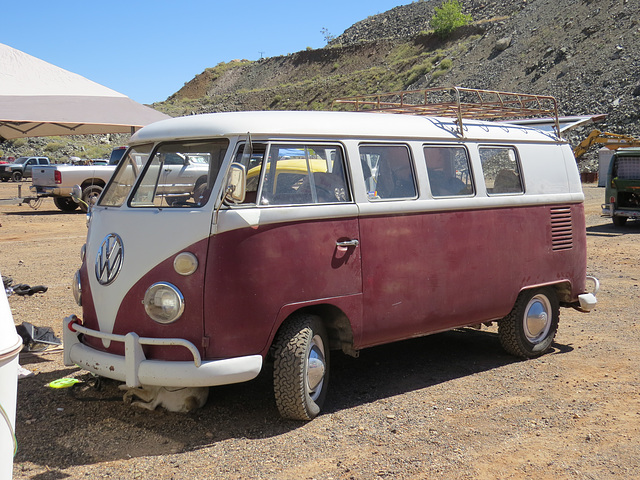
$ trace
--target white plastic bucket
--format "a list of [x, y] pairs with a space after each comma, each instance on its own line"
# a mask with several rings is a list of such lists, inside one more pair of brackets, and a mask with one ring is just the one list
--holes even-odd
[[3, 286], [0, 295], [0, 427], [0, 480], [11, 480], [13, 470], [13, 457], [15, 446], [15, 423], [17, 390], [18, 370], [18, 355], [22, 348], [22, 338], [17, 334], [6, 294]]

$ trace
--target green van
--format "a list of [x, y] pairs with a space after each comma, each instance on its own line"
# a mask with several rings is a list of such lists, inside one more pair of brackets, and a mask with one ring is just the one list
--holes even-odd
[[624, 226], [628, 218], [640, 218], [640, 148], [621, 148], [614, 153], [609, 167], [606, 184], [605, 202], [602, 206], [602, 215], [611, 218], [615, 226]]

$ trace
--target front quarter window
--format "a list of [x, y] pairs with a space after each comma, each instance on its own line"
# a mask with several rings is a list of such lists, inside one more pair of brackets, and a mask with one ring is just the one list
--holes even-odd
[[120, 163], [111, 180], [100, 199], [99, 205], [118, 207], [124, 203], [134, 185], [137, 178], [150, 153], [153, 146], [152, 144], [135, 146], [128, 150], [126, 156]]

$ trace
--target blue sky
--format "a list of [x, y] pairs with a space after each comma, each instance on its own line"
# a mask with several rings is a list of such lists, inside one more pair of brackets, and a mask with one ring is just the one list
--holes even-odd
[[71, 0], [34, 0], [29, 2], [4, 2], [0, 22], [0, 42], [94, 81], [126, 95], [139, 102], [147, 104], [164, 100], [205, 69], [235, 59], [257, 60], [261, 57], [273, 57], [311, 48], [320, 48], [326, 45], [323, 28], [336, 37], [357, 21], [411, 2], [399, 0], [331, 0], [314, 1], [196, 0], [137, 0], [100, 2]]

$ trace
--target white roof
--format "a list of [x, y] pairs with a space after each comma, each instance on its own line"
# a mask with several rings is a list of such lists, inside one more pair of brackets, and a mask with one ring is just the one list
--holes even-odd
[[6, 45], [0, 43], [0, 140], [24, 137], [58, 135], [101, 133], [131, 133], [132, 130], [169, 117], [153, 109], [135, 102], [126, 96], [69, 71], [65, 70]]
[[[414, 115], [354, 112], [288, 111], [251, 111], [216, 113], [174, 118], [155, 123], [140, 130], [131, 139], [132, 144], [175, 139], [190, 139], [216, 137], [228, 137], [250, 133], [254, 139], [261, 136], [278, 137], [303, 137], [307, 138], [320, 137], [384, 139], [400, 138], [460, 140], [457, 124], [450, 118], [418, 116]], [[552, 142], [558, 141], [553, 133], [525, 126], [483, 121], [464, 120], [465, 139]]]

